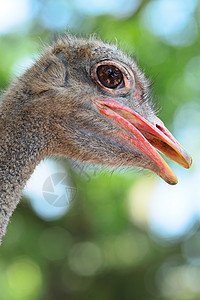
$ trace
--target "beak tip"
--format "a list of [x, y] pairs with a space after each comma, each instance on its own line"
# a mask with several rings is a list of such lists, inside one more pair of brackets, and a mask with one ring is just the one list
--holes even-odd
[[172, 181], [168, 181], [167, 183], [171, 185], [176, 185], [178, 183], [178, 179], [176, 177], [176, 180]]
[[184, 164], [181, 165], [187, 169], [189, 169], [190, 168], [192, 164], [192, 160], [191, 156], [187, 153], [185, 151], [184, 158]]
[[176, 185], [178, 182], [178, 180], [175, 174], [170, 167], [166, 164], [165, 165], [165, 170], [163, 171], [159, 174], [158, 175], [167, 183], [171, 185]]
[[168, 184], [172, 185], [176, 185], [178, 182], [178, 180], [175, 174], [174, 175], [174, 176], [170, 178], [163, 178]]
[[189, 154], [188, 156], [188, 169], [191, 167], [192, 163], [192, 158]]

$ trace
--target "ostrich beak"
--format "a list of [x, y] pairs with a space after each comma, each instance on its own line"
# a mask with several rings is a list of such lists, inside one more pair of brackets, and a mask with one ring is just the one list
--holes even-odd
[[187, 153], [168, 130], [160, 119], [155, 116], [152, 122], [150, 122], [136, 112], [132, 110], [128, 107], [114, 100], [106, 99], [96, 99], [95, 102], [100, 113], [108, 118], [124, 129], [120, 134], [120, 137], [124, 140], [128, 141], [132, 144], [138, 148], [150, 158], [154, 163], [155, 167], [152, 168], [151, 165], [149, 168], [156, 173], [168, 183], [172, 185], [178, 183], [176, 176], [171, 169], [155, 149], [156, 148], [166, 156], [177, 163], [186, 168], [190, 168], [192, 161], [191, 157]]

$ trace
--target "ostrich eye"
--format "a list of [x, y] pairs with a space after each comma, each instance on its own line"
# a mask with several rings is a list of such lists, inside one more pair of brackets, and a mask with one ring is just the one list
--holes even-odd
[[108, 88], [113, 89], [120, 88], [124, 87], [124, 84], [123, 75], [120, 69], [113, 65], [101, 65], [97, 68], [96, 72], [98, 79], [102, 85]]
[[105, 61], [101, 61], [95, 65], [91, 68], [91, 72], [90, 74], [92, 79], [99, 85], [101, 89], [111, 94], [120, 95], [118, 94], [123, 94], [129, 92], [132, 87], [133, 87], [135, 82], [133, 73], [129, 68], [129, 67], [119, 62], [115, 61], [103, 60]]

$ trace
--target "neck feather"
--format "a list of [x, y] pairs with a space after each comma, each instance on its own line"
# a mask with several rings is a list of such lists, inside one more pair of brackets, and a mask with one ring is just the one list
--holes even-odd
[[19, 201], [26, 182], [29, 178], [37, 164], [46, 156], [48, 155], [47, 150], [47, 144], [43, 127], [40, 123], [42, 120], [34, 120], [34, 124], [28, 120], [33, 120], [29, 114], [25, 114], [21, 111], [17, 112], [18, 109], [15, 102], [14, 106], [5, 98], [0, 107], [0, 245], [3, 236], [4, 236], [10, 218]]

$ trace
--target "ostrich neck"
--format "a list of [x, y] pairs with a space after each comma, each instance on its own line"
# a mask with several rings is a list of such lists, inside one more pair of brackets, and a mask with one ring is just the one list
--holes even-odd
[[40, 124], [36, 125], [33, 131], [33, 124], [29, 124], [23, 114], [20, 110], [16, 113], [18, 109], [14, 102], [14, 106], [5, 100], [0, 107], [0, 245], [3, 235], [5, 234], [9, 219], [17, 205], [19, 201], [26, 182], [32, 173], [34, 169], [43, 157], [43, 153], [46, 145], [44, 138], [41, 138], [42, 132], [40, 132], [41, 128]]

